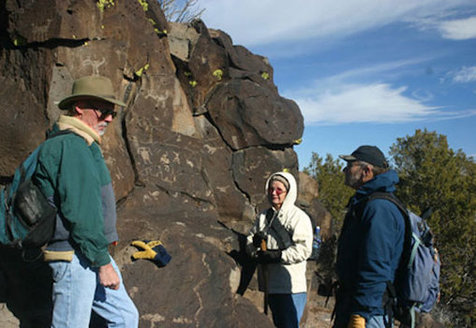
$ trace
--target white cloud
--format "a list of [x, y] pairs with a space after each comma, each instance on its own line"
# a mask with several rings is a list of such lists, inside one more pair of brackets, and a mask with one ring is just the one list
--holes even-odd
[[302, 40], [314, 38], [333, 40], [396, 22], [435, 14], [460, 5], [464, 3], [470, 4], [473, 0], [418, 0], [401, 0], [397, 1], [383, 0], [346, 0], [344, 5], [341, 1], [329, 0], [310, 1], [306, 0], [228, 0], [224, 1], [210, 0], [201, 0], [200, 6], [206, 9], [203, 15], [203, 20], [208, 27], [221, 29], [231, 36], [235, 44], [242, 44], [248, 47], [258, 45], [271, 44], [277, 42], [281, 43], [292, 40]]
[[441, 22], [438, 28], [441, 32], [443, 37], [448, 39], [457, 40], [463, 40], [476, 38], [476, 16], [468, 18], [448, 21]]
[[420, 120], [439, 113], [437, 108], [427, 106], [416, 100], [407, 97], [402, 94], [406, 91], [406, 87], [392, 88], [390, 85], [382, 83], [376, 83], [365, 85], [359, 84], [345, 85], [341, 85], [338, 89], [328, 90], [318, 94], [314, 97], [296, 97], [294, 98], [300, 107], [305, 119], [305, 123], [315, 125], [325, 124], [358, 123], [370, 122], [377, 123], [399, 123]]
[[406, 70], [417, 65], [420, 65], [433, 59], [433, 54], [431, 54], [426, 57], [422, 57], [400, 60], [377, 63], [367, 66], [360, 66], [356, 68], [344, 71], [328, 77], [320, 82], [325, 85], [334, 84], [342, 84], [346, 82], [363, 80], [361, 78], [370, 78], [387, 76], [394, 76], [400, 74]]
[[464, 67], [459, 71], [454, 74], [453, 81], [455, 82], [462, 83], [466, 83], [476, 81], [476, 66], [471, 66], [473, 67]]

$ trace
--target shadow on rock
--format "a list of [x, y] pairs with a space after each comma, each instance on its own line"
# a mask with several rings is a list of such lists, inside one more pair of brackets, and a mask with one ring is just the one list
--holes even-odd
[[257, 265], [256, 261], [248, 255], [246, 251], [246, 247], [247, 235], [228, 227], [222, 222], [218, 221], [218, 223], [235, 234], [237, 238], [239, 245], [239, 250], [234, 249], [227, 253], [241, 268], [240, 282], [238, 287], [236, 293], [243, 296], [251, 280], [256, 269]]
[[42, 259], [42, 253], [39, 249], [22, 252], [16, 249], [0, 247], [0, 279], [3, 280], [1, 284], [0, 301], [6, 303], [7, 307], [20, 322], [20, 327], [25, 328], [35, 328], [50, 327], [52, 311], [52, 275], [50, 267]]

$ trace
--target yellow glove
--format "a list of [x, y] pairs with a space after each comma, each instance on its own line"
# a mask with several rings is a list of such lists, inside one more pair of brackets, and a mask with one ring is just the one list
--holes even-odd
[[349, 322], [347, 328], [365, 328], [366, 326], [365, 318], [361, 317], [360, 315], [354, 314], [350, 316]]
[[154, 247], [161, 244], [161, 242], [159, 241], [147, 241], [137, 240], [132, 242], [132, 246], [143, 249], [143, 251], [140, 251], [133, 253], [132, 257], [135, 259], [154, 259], [157, 253], [152, 249]]
[[131, 245], [144, 250], [136, 252], [132, 254], [132, 258], [136, 260], [139, 259], [146, 259], [154, 261], [159, 267], [165, 266], [170, 260], [171, 256], [167, 252], [165, 248], [159, 240], [147, 241], [149, 240], [134, 240]]

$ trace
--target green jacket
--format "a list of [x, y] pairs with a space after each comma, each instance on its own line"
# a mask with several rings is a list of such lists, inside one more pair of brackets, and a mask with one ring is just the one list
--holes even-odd
[[58, 210], [56, 229], [55, 233], [47, 248], [48, 251], [65, 251], [72, 250], [81, 252], [90, 262], [92, 266], [100, 266], [110, 263], [108, 244], [117, 240], [115, 203], [110, 176], [98, 143], [99, 138], [95, 132], [79, 120], [71, 117], [61, 116], [51, 133], [55, 133], [60, 130], [70, 130], [74, 133], [62, 134], [45, 141], [40, 152], [37, 168], [34, 175], [35, 182]]

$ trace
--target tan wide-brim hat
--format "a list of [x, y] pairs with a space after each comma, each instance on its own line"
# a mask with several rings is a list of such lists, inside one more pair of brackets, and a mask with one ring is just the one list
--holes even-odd
[[121, 106], [126, 106], [126, 104], [121, 101], [116, 99], [115, 96], [111, 80], [105, 77], [99, 76], [88, 76], [75, 80], [73, 83], [71, 95], [61, 100], [57, 106], [61, 109], [66, 110], [71, 108], [71, 104], [75, 101], [86, 99], [95, 99], [104, 101]]

